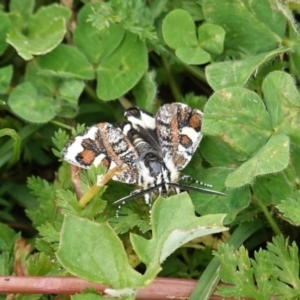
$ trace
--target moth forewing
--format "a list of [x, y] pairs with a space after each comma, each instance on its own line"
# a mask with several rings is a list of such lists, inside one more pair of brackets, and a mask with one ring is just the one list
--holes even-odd
[[200, 110], [194, 109], [184, 104], [178, 103], [173, 103], [171, 104], [167, 104], [161, 107], [156, 115], [157, 133], [161, 148], [164, 156], [166, 156], [168, 152], [172, 154], [174, 164], [179, 171], [183, 169], [188, 164], [196, 150], [202, 138], [201, 130], [202, 118], [203, 113]]
[[113, 176], [113, 179], [119, 181], [126, 183], [136, 183], [138, 176], [137, 169], [138, 155], [135, 149], [129, 140], [120, 129], [108, 123], [100, 123], [89, 128], [77, 136], [67, 144], [63, 150], [63, 159], [82, 168], [88, 168], [92, 165], [98, 166], [101, 163], [109, 170], [117, 166], [121, 166], [125, 164], [127, 167], [117, 174]]

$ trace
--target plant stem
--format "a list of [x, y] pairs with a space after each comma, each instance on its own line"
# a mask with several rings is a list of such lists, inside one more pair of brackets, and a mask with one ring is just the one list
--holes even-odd
[[52, 124], [57, 126], [71, 131], [73, 127], [65, 124], [59, 121], [55, 120], [51, 120], [50, 123], [52, 123]]
[[178, 102], [181, 100], [181, 94], [176, 83], [172, 72], [168, 62], [167, 61], [165, 57], [162, 57], [162, 61], [165, 69], [166, 70], [169, 81], [170, 87], [173, 95], [177, 103]]
[[100, 189], [101, 187], [96, 184], [94, 184], [82, 197], [79, 201], [79, 206], [82, 208], [84, 208], [87, 204], [97, 193]]
[[267, 206], [263, 205], [257, 198], [255, 200], [257, 204], [258, 204], [265, 216], [274, 232], [277, 234], [275, 235], [282, 235], [282, 233], [279, 227], [272, 216], [271, 215], [269, 211], [266, 207]]

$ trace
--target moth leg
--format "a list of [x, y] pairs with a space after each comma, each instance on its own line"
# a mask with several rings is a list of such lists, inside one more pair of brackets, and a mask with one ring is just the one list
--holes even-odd
[[138, 189], [140, 190], [135, 190], [129, 194], [129, 196], [124, 197], [124, 198], [123, 202], [121, 198], [121, 202], [119, 199], [118, 202], [119, 204], [116, 211], [116, 215], [117, 219], [119, 217], [119, 213], [122, 206], [123, 205], [126, 203], [127, 198], [132, 197], [133, 197], [137, 194], [142, 192], [144, 190], [142, 189]]

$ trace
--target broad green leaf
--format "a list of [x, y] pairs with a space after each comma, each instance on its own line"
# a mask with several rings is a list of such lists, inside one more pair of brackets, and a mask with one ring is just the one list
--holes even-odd
[[[191, 14], [192, 17], [194, 21], [202, 21], [205, 19], [202, 10], [202, 6], [201, 2], [197, 1], [182, 1], [182, 8]], [[162, 1], [158, 1], [156, 2], [160, 2]]]
[[285, 17], [281, 10], [279, 5], [276, 7], [272, 1], [268, 0], [262, 0], [250, 1], [248, 0], [249, 5], [249, 9], [252, 10], [252, 11], [256, 18], [262, 22], [267, 26], [268, 26], [270, 30], [276, 34], [281, 37], [283, 37], [286, 31], [287, 22]]
[[[239, 52], [241, 51], [253, 55], [263, 52], [268, 52], [278, 47], [283, 36], [286, 25], [283, 21], [278, 22], [280, 13], [280, 12], [276, 10], [276, 5], [270, 5], [271, 2], [256, 0], [251, 2], [263, 2], [262, 6], [266, 7], [269, 6], [269, 11], [274, 12], [268, 17], [262, 19], [262, 15], [267, 13], [266, 12], [256, 15], [257, 11], [253, 12], [248, 5], [245, 5], [243, 0], [226, 0], [222, 1], [216, 0], [204, 0], [202, 1], [204, 15], [207, 21], [222, 26], [226, 31], [225, 47]], [[281, 15], [280, 20], [284, 19]], [[252, 5], [258, 7], [259, 5]]]
[[222, 224], [225, 215], [223, 214], [202, 216], [203, 217], [196, 217], [192, 203], [187, 193], [182, 193], [168, 198], [167, 199], [160, 197], [154, 203], [152, 211], [152, 238], [149, 240], [135, 234], [131, 234], [130, 238], [134, 249], [139, 258], [146, 264], [147, 268], [146, 274], [144, 275], [146, 279], [151, 280], [156, 276], [162, 262], [173, 252], [182, 245], [195, 238], [202, 236], [227, 230]]
[[0, 69], [0, 94], [4, 94], [8, 92], [7, 91], [9, 87], [10, 82], [12, 78], [13, 73], [13, 69], [12, 65], [8, 65], [7, 67], [4, 67]]
[[13, 154], [11, 158], [11, 163], [18, 161], [20, 154], [21, 141], [20, 137], [16, 132], [14, 129], [6, 128], [0, 130], [0, 137], [7, 135], [11, 137], [14, 141], [13, 152]]
[[222, 140], [218, 138], [210, 136], [206, 136], [201, 142], [200, 150], [205, 160], [209, 162], [212, 166], [217, 167], [223, 167], [234, 168], [238, 167], [241, 163], [238, 159], [238, 152], [234, 151], [229, 145]]
[[192, 65], [197, 65], [204, 64], [209, 62], [211, 58], [209, 53], [208, 53], [204, 50], [198, 46], [199, 47], [178, 47], [175, 52], [176, 56], [181, 60], [187, 64]]
[[164, 40], [169, 47], [174, 49], [186, 47], [195, 47], [198, 43], [196, 35], [196, 31], [194, 21], [190, 14], [186, 11], [181, 9], [177, 9], [172, 11], [164, 18], [162, 26], [162, 32]]
[[135, 98], [135, 99], [137, 106], [149, 112], [153, 112], [154, 100], [155, 99], [157, 92], [157, 86], [155, 80], [155, 73], [154, 71], [150, 71], [144, 75], [137, 85], [133, 88], [132, 92]]
[[95, 76], [93, 68], [84, 55], [76, 48], [71, 46], [65, 45], [60, 45], [54, 49], [54, 50], [47, 54], [39, 57], [37, 60], [38, 67], [40, 68], [40, 74], [50, 76], [55, 76], [61, 78], [74, 78], [78, 79], [89, 80], [94, 79]]
[[66, 23], [71, 14], [70, 10], [62, 6], [54, 4], [50, 6], [40, 8], [36, 14], [30, 18], [27, 30], [27, 34], [25, 35], [17, 28], [11, 30], [7, 36], [7, 42], [13, 46], [21, 57], [26, 60], [32, 59], [34, 55], [41, 55], [49, 52], [59, 45], [63, 39], [66, 32]]
[[41, 98], [42, 97], [50, 97], [52, 102], [55, 109], [55, 114], [65, 117], [73, 117], [77, 114], [78, 106], [78, 100], [83, 90], [85, 84], [82, 80], [74, 79], [63, 79], [57, 78], [53, 76], [43, 76], [39, 73], [40, 71], [34, 61], [28, 64], [25, 76], [25, 81], [28, 82], [34, 86]]
[[77, 106], [79, 97], [83, 90], [85, 85], [83, 81], [81, 80], [74, 79], [70, 79], [68, 80], [64, 80], [60, 83], [58, 92], [60, 97], [64, 100], [72, 104]]
[[292, 72], [291, 73], [299, 76], [300, 72], [300, 44], [297, 44], [293, 46], [293, 49], [291, 53], [290, 54], [290, 68]]
[[62, 228], [59, 247], [57, 254], [57, 258], [67, 271], [74, 275], [93, 282], [97, 282], [105, 284], [114, 289], [130, 288], [139, 285], [142, 276], [130, 266], [125, 250], [121, 241], [111, 227], [106, 223], [99, 224], [85, 219], [73, 216], [66, 216]]
[[199, 44], [202, 48], [210, 53], [216, 54], [220, 54], [223, 52], [225, 35], [225, 30], [221, 27], [217, 25], [206, 23], [205, 23], [198, 28], [198, 36]]
[[279, 205], [276, 206], [283, 215], [283, 219], [290, 223], [294, 226], [300, 226], [300, 191], [298, 190], [288, 197], [287, 200], [282, 200]]
[[239, 167], [227, 177], [227, 179], [225, 183], [227, 187], [240, 187], [247, 184], [251, 184], [256, 176], [279, 172], [283, 170], [288, 166], [289, 160], [289, 139], [286, 135], [282, 134], [277, 134], [272, 136], [268, 141], [254, 156]]
[[33, 12], [35, 3], [35, 0], [11, 0], [9, 4], [10, 10], [10, 12], [17, 13], [21, 15], [23, 20], [23, 22], [27, 23], [31, 16]]
[[275, 205], [279, 204], [281, 200], [288, 198], [292, 193], [293, 189], [291, 184], [284, 175], [283, 173], [279, 173], [275, 174], [269, 174], [265, 176], [261, 177], [257, 180], [255, 182], [252, 187], [254, 193], [256, 197], [260, 202], [262, 204], [266, 206], [271, 205]]
[[142, 77], [145, 73], [148, 67], [147, 50], [145, 43], [139, 39], [137, 35], [127, 32], [122, 42], [118, 48], [98, 66], [97, 75], [97, 89], [96, 91], [99, 98], [105, 100], [112, 100], [121, 96], [130, 90]]
[[300, 117], [299, 113], [300, 107], [300, 96], [297, 88], [292, 77], [288, 74], [280, 71], [276, 71], [269, 74], [264, 81], [262, 87], [267, 108], [270, 115], [271, 120], [274, 131], [279, 133], [283, 133], [287, 135], [295, 142], [300, 146], [300, 136], [299, 131]]
[[270, 136], [272, 129], [268, 113], [263, 102], [257, 94], [244, 88], [237, 87], [235, 88], [229, 88], [218, 91], [211, 96], [205, 107], [202, 129], [204, 135], [209, 135], [218, 137], [233, 148], [236, 153], [238, 153], [236, 159], [242, 161], [248, 158], [264, 145]]
[[[227, 177], [233, 169], [227, 168], [209, 168], [211, 169], [206, 169], [201, 172], [201, 181], [202, 181], [213, 186], [210, 189], [222, 192], [226, 194], [226, 196], [218, 196], [210, 194], [205, 194], [191, 191], [190, 193], [195, 209], [200, 215], [217, 214], [223, 213], [227, 215], [224, 221], [224, 224], [230, 224], [234, 219], [237, 214], [249, 205], [250, 197], [250, 191], [248, 187], [245, 187], [237, 189], [226, 189], [224, 184]], [[196, 184], [193, 186], [197, 186]]]
[[44, 123], [49, 121], [55, 117], [55, 104], [53, 100], [50, 96], [45, 96], [41, 95], [35, 87], [31, 83], [27, 82], [19, 85], [13, 90], [9, 97], [8, 103], [13, 112], [23, 119], [29, 122], [36, 123]]
[[89, 15], [93, 14], [95, 10], [101, 6], [101, 3], [91, 3], [84, 6], [80, 11], [78, 17], [78, 25], [74, 32], [74, 42], [77, 47], [82, 51], [91, 63], [97, 66], [100, 61], [104, 61], [106, 57], [112, 53], [121, 43], [125, 33], [124, 28], [120, 25], [114, 24], [110, 24], [110, 26], [100, 31], [94, 25], [93, 27], [91, 22], [87, 22]]
[[[34, 34], [34, 35], [39, 34], [44, 34], [49, 32], [49, 27], [47, 31], [47, 28], [45, 22], [60, 18], [67, 22], [68, 20], [71, 16], [71, 11], [64, 6], [55, 4], [51, 4], [53, 5], [45, 6], [41, 7], [32, 17], [28, 27], [28, 30]], [[50, 29], [54, 30], [54, 27]], [[43, 31], [46, 30], [46, 32]], [[43, 37], [46, 38], [46, 36]], [[49, 23], [48, 26], [50, 25]], [[39, 26], [41, 27], [36, 27]]]
[[9, 18], [4, 12], [0, 11], [0, 54], [1, 56], [8, 46], [7, 42], [6, 41], [6, 36], [9, 31], [11, 27], [11, 22]]
[[291, 143], [290, 146], [290, 161], [287, 172], [288, 172], [289, 176], [290, 179], [295, 178], [297, 181], [298, 179], [296, 178], [300, 178], [300, 167], [299, 169], [300, 161], [300, 146], [297, 145], [293, 143]]
[[259, 54], [255, 56], [241, 60], [227, 61], [214, 63], [207, 66], [205, 70], [206, 74], [207, 80], [210, 85], [214, 90], [218, 90], [223, 88], [237, 86], [242, 86], [246, 84], [249, 79], [257, 70], [261, 66], [271, 59], [290, 50], [290, 48], [286, 47], [282, 47], [273, 51]]

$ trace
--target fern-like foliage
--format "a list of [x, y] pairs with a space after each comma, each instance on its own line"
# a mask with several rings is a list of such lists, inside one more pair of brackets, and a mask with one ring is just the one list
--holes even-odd
[[242, 299], [246, 297], [263, 300], [268, 300], [275, 296], [279, 300], [294, 300], [299, 299], [300, 293], [299, 265], [298, 252], [298, 248], [294, 242], [290, 246], [288, 241], [281, 236], [273, 238], [272, 243], [268, 243], [267, 250], [260, 250], [256, 252], [253, 259], [249, 258], [247, 250], [242, 246], [239, 250], [235, 250], [233, 247], [226, 244], [221, 245], [215, 254], [221, 261], [220, 277], [223, 282], [231, 285], [229, 286], [224, 285], [218, 288], [218, 294], [227, 297], [235, 297], [235, 299]]

